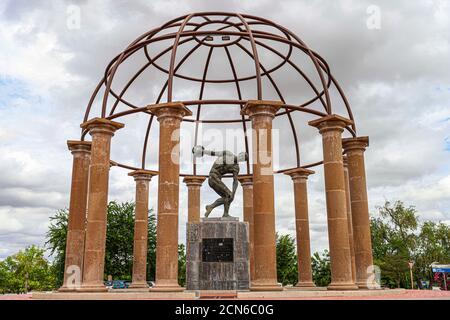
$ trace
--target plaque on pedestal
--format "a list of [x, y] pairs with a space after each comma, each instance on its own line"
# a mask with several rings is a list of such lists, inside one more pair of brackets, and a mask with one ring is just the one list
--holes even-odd
[[191, 290], [245, 290], [249, 288], [250, 277], [249, 268], [249, 243], [248, 222], [239, 222], [238, 218], [230, 217], [226, 218], [206, 218], [198, 222], [187, 223], [187, 230], [186, 277], [186, 289]]

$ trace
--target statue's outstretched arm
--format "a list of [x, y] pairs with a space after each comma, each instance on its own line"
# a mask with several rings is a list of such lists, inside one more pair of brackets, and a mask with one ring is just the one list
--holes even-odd
[[221, 151], [207, 150], [202, 146], [198, 145], [193, 147], [192, 152], [195, 156], [200, 157], [204, 156], [202, 155], [217, 156], [222, 156], [227, 152], [225, 151]]

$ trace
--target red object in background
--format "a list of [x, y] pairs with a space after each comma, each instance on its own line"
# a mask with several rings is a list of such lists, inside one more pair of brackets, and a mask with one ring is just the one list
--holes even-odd
[[450, 286], [450, 281], [449, 277], [444, 274], [445, 273], [435, 272], [433, 276], [433, 280], [434, 284], [438, 285], [441, 289], [441, 290], [445, 290], [447, 291]]

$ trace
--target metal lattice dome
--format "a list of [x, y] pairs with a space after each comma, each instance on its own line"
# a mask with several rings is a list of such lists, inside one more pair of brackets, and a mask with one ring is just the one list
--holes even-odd
[[[244, 133], [249, 126], [249, 119], [238, 112], [248, 100], [276, 100], [284, 103], [275, 117], [285, 117], [293, 137], [297, 167], [311, 167], [321, 163], [300, 164], [299, 145], [295, 122], [292, 116], [292, 112], [303, 112], [322, 117], [336, 112], [332, 106], [341, 105], [345, 111], [344, 117], [354, 120], [348, 101], [325, 60], [293, 33], [280, 25], [263, 18], [245, 14], [217, 12], [203, 12], [181, 16], [139, 36], [109, 63], [88, 104], [83, 122], [95, 117], [114, 119], [137, 113], [147, 114], [148, 119], [142, 151], [141, 168], [115, 162], [119, 166], [130, 169], [144, 169], [148, 144], [154, 115], [147, 109], [148, 105], [177, 101], [181, 102], [192, 111], [193, 115], [182, 120], [194, 123], [197, 134], [198, 123], [228, 124], [241, 122]], [[223, 106], [218, 118], [208, 116], [208, 107]], [[137, 56], [139, 68], [131, 73], [126, 63]], [[145, 76], [146, 72], [152, 76], [159, 75], [159, 82], [152, 80], [150, 85]], [[286, 72], [290, 76], [288, 85], [299, 89], [286, 91]], [[346, 127], [352, 136], [356, 136], [355, 124]], [[138, 95], [131, 93], [135, 86], [144, 86], [145, 90], [140, 89]], [[234, 109], [237, 117], [224, 118], [232, 113]], [[247, 138], [244, 134], [246, 151], [249, 152]], [[216, 88], [211, 95], [206, 94], [210, 88]], [[82, 140], [88, 131], [82, 130]], [[335, 90], [335, 95], [330, 94], [331, 89]], [[294, 97], [287, 96], [294, 91]], [[196, 133], [194, 145], [198, 142]], [[195, 163], [192, 174], [196, 173]], [[247, 161], [247, 174], [250, 169]]]

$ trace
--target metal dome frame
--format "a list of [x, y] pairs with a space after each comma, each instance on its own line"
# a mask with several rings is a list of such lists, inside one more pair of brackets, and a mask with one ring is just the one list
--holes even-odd
[[[198, 123], [242, 123], [246, 150], [248, 154], [247, 123], [250, 119], [242, 115], [240, 119], [224, 120], [201, 119], [200, 115], [202, 106], [222, 104], [227, 105], [239, 105], [242, 110], [247, 100], [242, 99], [241, 82], [256, 79], [256, 91], [255, 100], [263, 100], [262, 78], [266, 76], [283, 104], [276, 117], [287, 115], [294, 140], [297, 167], [308, 168], [322, 164], [322, 161], [301, 165], [300, 160], [300, 152], [296, 128], [291, 113], [297, 111], [313, 114], [321, 117], [332, 114], [332, 105], [329, 89], [334, 85], [347, 112], [348, 118], [354, 122], [345, 128], [352, 136], [356, 138], [356, 128], [350, 106], [346, 97], [338, 82], [333, 76], [327, 63], [320, 55], [311, 49], [297, 36], [289, 30], [267, 19], [246, 14], [222, 12], [200, 12], [181, 16], [143, 34], [136, 39], [109, 62], [102, 77], [91, 96], [86, 109], [83, 122], [88, 121], [91, 115], [94, 102], [97, 97], [101, 97], [101, 117], [110, 120], [136, 113], [143, 112], [150, 115], [146, 130], [142, 153], [140, 168], [112, 161], [112, 165], [131, 170], [145, 169], [147, 148], [154, 115], [148, 110], [148, 106], [138, 106], [123, 98], [126, 92], [145, 70], [151, 66], [167, 74], [167, 78], [154, 104], [160, 103], [165, 92], [167, 92], [166, 102], [172, 102], [174, 88], [173, 83], [174, 77], [200, 83], [200, 91], [198, 100], [178, 101], [189, 107], [197, 106], [196, 118], [184, 118], [183, 121], [195, 123], [195, 145], [198, 138]], [[296, 105], [286, 103], [281, 90], [270, 74], [287, 64], [290, 65], [309, 86], [316, 96], [300, 104]], [[112, 84], [120, 66], [135, 53], [143, 50], [148, 61], [131, 77], [119, 93], [112, 89]], [[207, 75], [211, 62], [211, 56], [215, 48], [224, 48], [234, 78], [224, 79], [208, 79]], [[209, 50], [204, 66], [202, 78], [177, 73], [178, 70], [194, 52], [202, 46], [208, 46]], [[237, 99], [221, 99], [213, 100], [203, 99], [205, 83], [235, 83]], [[238, 78], [236, 65], [229, 51], [231, 45], [239, 48], [254, 61], [255, 75]], [[320, 88], [316, 86], [301, 68], [291, 60], [295, 49], [298, 49], [309, 57], [320, 79]], [[258, 54], [258, 47], [265, 48], [283, 60], [269, 69], [261, 63]], [[151, 58], [147, 47], [152, 44], [172, 38], [174, 43]], [[197, 43], [176, 64], [177, 50], [179, 46], [193, 41]], [[288, 45], [288, 51], [285, 55], [262, 40], [268, 40]], [[284, 36], [260, 30], [251, 30], [254, 25], [276, 28]], [[237, 38], [222, 44], [212, 44], [208, 43], [212, 36], [220, 36], [224, 39]], [[170, 52], [169, 69], [158, 65], [157, 60]], [[214, 30], [201, 30], [201, 28], [211, 24], [221, 24], [225, 26]], [[120, 102], [130, 108], [120, 112], [115, 111]], [[323, 110], [317, 110], [309, 106], [318, 100]], [[251, 51], [241, 44], [242, 40], [249, 42], [251, 46]], [[81, 140], [85, 139], [88, 130], [82, 129]], [[116, 100], [108, 110], [108, 98]], [[192, 22], [193, 18], [202, 18], [204, 22]], [[192, 175], [196, 175], [196, 165], [194, 161]], [[178, 28], [176, 32], [163, 33], [173, 28]], [[250, 164], [247, 160], [247, 174], [250, 174]], [[292, 168], [288, 168], [274, 172], [281, 173]], [[231, 18], [237, 19], [239, 22], [230, 22]], [[180, 173], [180, 176], [188, 176], [192, 174]], [[103, 87], [104, 91], [102, 98], [100, 92]], [[231, 28], [238, 31], [227, 30]]]

